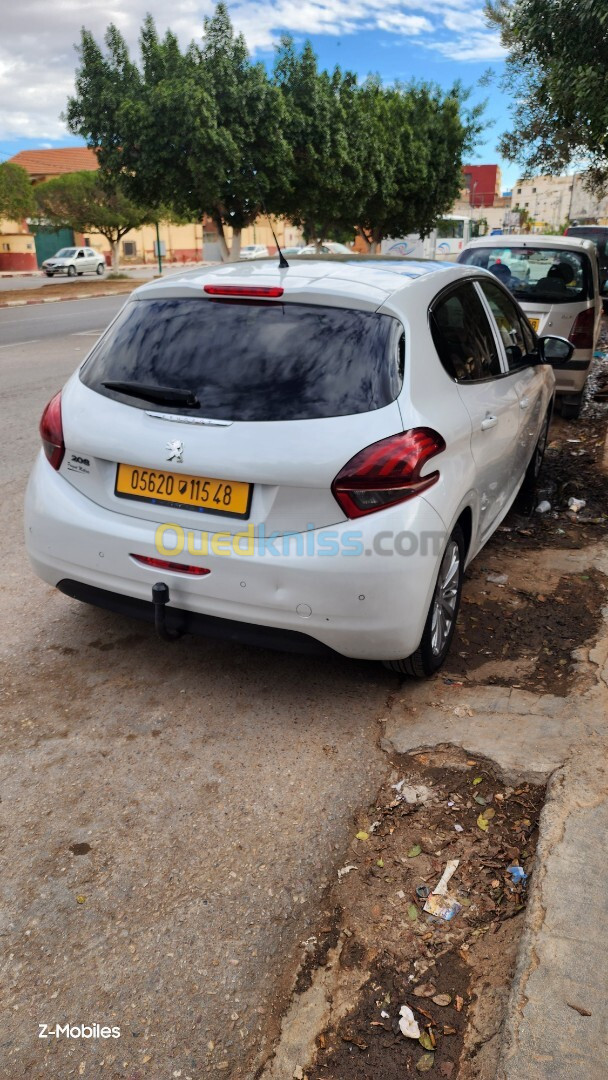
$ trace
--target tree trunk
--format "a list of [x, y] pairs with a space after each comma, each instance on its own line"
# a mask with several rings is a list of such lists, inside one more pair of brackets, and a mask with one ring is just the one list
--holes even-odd
[[112, 258], [112, 269], [115, 274], [119, 272], [120, 259], [119, 240], [110, 241], [111, 246]]
[[369, 254], [372, 250], [372, 245], [368, 237], [362, 228], [358, 225], [357, 230], [359, 235], [365, 244], [366, 246], [366, 250]]
[[218, 244], [220, 251], [222, 262], [228, 262], [230, 255], [226, 241], [223, 222], [219, 210], [211, 216], [216, 228], [218, 237]]
[[369, 250], [370, 254], [377, 254], [380, 249], [380, 241], [374, 238], [371, 242], [369, 246]]
[[235, 262], [239, 260], [241, 248], [241, 240], [242, 230], [240, 229], [233, 228], [233, 233], [231, 247], [229, 257], [229, 262]]

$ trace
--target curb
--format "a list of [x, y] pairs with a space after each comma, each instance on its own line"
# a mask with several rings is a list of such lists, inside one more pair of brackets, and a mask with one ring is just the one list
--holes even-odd
[[[0, 301], [0, 307], [12, 307], [54, 303], [91, 299], [103, 297], [114, 296], [128, 295], [128, 290], [122, 291], [108, 291], [84, 294], [66, 297], [54, 297], [34, 299], [5, 301]], [[135, 284], [134, 288], [138, 287]]]

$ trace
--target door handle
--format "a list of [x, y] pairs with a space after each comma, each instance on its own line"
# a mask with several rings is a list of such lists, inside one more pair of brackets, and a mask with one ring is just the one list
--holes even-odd
[[498, 421], [497, 417], [493, 415], [487, 415], [481, 423], [481, 430], [487, 430], [497, 425]]
[[527, 397], [523, 397], [525, 398], [520, 399], [520, 409], [524, 409], [528, 407], [530, 403], [530, 399]]

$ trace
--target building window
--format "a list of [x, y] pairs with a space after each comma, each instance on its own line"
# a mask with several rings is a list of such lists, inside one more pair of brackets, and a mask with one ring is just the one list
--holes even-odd
[[524, 205], [527, 209], [529, 207], [529, 203], [527, 202], [526, 201]]
[[89, 247], [91, 246], [90, 239], [91, 238], [85, 237], [84, 240], [84, 245], [85, 247]]
[[536, 193], [537, 189], [538, 188], [534, 187], [532, 189], [532, 193]]
[[517, 194], [521, 194], [523, 188], [519, 187], [517, 189]]
[[136, 245], [136, 241], [123, 241], [123, 255], [126, 257], [133, 257], [137, 255]]
[[5, 252], [10, 252], [10, 244], [6, 243], [2, 243], [2, 251]]

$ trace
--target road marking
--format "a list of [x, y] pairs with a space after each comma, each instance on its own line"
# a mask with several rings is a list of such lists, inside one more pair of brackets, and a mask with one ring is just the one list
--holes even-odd
[[99, 336], [103, 332], [102, 328], [97, 330], [93, 330], [78, 332], [74, 332], [69, 336], [83, 336], [87, 337], [94, 336]]
[[31, 339], [24, 341], [20, 341], [15, 343], [0, 345], [0, 349], [12, 348], [16, 348], [22, 345], [31, 343], [35, 343], [40, 341], [43, 339]]

